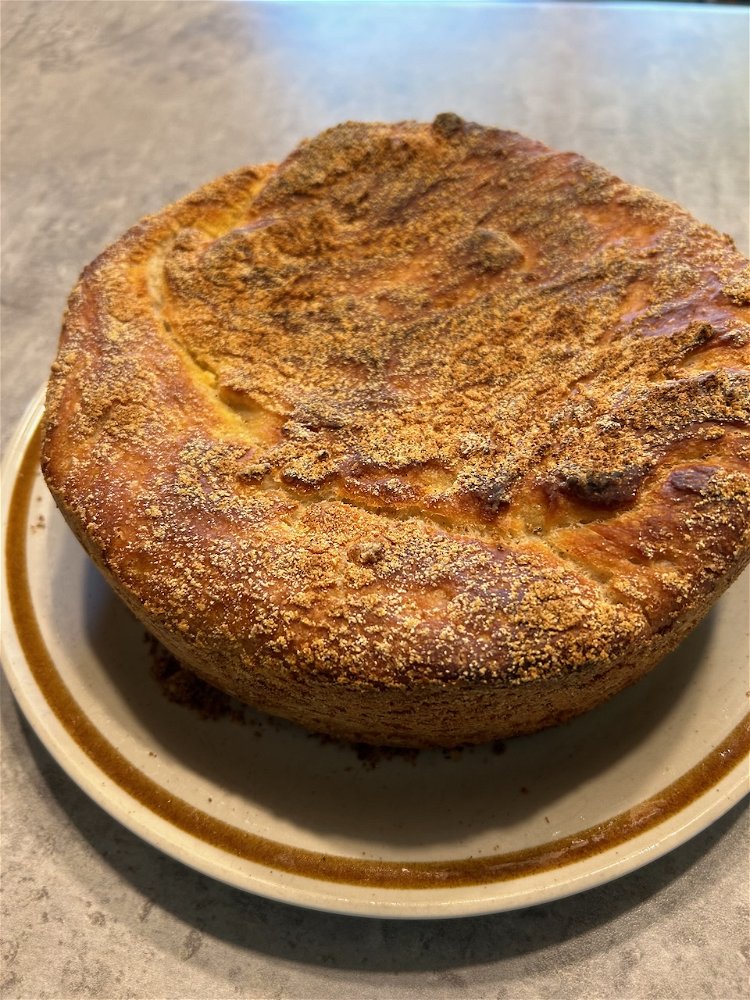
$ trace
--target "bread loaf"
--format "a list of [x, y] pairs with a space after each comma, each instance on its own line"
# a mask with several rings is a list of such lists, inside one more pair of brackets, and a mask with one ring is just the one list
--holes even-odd
[[749, 561], [750, 538], [750, 270], [730, 240], [649, 191], [630, 186], [582, 157], [444, 113], [430, 125], [345, 123], [301, 144], [282, 164], [239, 169], [137, 224], [86, 268], [70, 299], [46, 403], [42, 468], [56, 501], [77, 536], [134, 613], [187, 667], [252, 705], [329, 735], [379, 744], [446, 747], [533, 732], [588, 710], [642, 676], [681, 640]]

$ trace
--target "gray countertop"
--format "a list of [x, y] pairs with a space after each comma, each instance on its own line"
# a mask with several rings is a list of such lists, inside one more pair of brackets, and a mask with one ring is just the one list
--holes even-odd
[[[748, 248], [748, 15], [742, 8], [681, 5], [517, 4], [272, 4], [152, 2], [7, 2], [2, 3], [3, 443], [52, 361], [64, 300], [81, 267], [137, 218], [237, 165], [278, 159], [303, 137], [345, 118], [428, 120], [442, 110], [521, 131], [556, 147], [578, 150], [626, 179], [674, 199]], [[458, 920], [401, 922], [336, 916], [270, 902], [214, 882], [145, 845], [90, 801], [55, 764], [21, 716], [3, 681], [2, 738], [3, 993], [7, 998], [326, 998], [337, 995], [349, 998], [748, 997], [748, 809], [742, 803], [694, 840], [635, 873], [576, 897], [517, 912]]]

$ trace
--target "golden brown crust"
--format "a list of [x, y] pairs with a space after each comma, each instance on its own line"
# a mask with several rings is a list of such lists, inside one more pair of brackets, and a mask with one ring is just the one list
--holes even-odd
[[649, 192], [633, 188], [577, 155], [556, 153], [529, 139], [441, 115], [432, 125], [346, 123], [302, 145], [282, 165], [239, 170], [137, 225], [86, 269], [71, 298], [48, 394], [43, 463], [48, 482], [66, 518], [125, 599], [170, 648], [204, 677], [261, 707], [338, 736], [402, 745], [449, 745], [528, 732], [585, 710], [639, 677], [682, 638], [750, 557], [750, 269], [731, 241]]

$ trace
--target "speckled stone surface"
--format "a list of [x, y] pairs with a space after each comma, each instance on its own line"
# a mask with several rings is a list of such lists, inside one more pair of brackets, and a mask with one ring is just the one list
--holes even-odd
[[[748, 17], [745, 9], [671, 5], [277, 5], [193, 2], [6, 2], [2, 3], [3, 442], [46, 373], [53, 356], [64, 300], [80, 268], [138, 217], [236, 165], [279, 158], [304, 136], [345, 118], [428, 119], [443, 110], [525, 132], [558, 147], [576, 149], [632, 182], [650, 186], [729, 234], [748, 252]], [[266, 901], [210, 881], [142, 843], [85, 797], [50, 758], [20, 715], [2, 682], [2, 997], [7, 998], [322, 998], [493, 998], [748, 998], [748, 894], [750, 825], [746, 803], [670, 855], [615, 883], [563, 901], [514, 913], [442, 922], [394, 922], [326, 915]]]

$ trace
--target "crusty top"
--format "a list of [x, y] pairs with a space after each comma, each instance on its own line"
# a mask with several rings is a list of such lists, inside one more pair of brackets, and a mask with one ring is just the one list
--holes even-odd
[[71, 298], [48, 395], [44, 461], [46, 476], [64, 512], [135, 605], [199, 650], [369, 683], [522, 681], [619, 661], [655, 635], [689, 619], [739, 571], [750, 555], [750, 269], [731, 241], [652, 193], [632, 187], [579, 156], [443, 114], [430, 125], [345, 123], [303, 144], [281, 165], [240, 169], [137, 225], [86, 269]]

